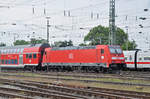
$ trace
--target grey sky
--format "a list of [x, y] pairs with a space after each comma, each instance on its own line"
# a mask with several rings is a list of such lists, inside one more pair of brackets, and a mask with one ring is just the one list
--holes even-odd
[[[13, 40], [21, 39], [25, 39], [28, 40], [32, 37], [38, 38], [41, 37], [46, 39], [46, 18], [44, 17], [48, 16], [51, 17], [50, 22], [51, 26], [50, 31], [50, 43], [53, 43], [54, 41], [65, 40], [73, 40], [74, 44], [77, 45], [83, 41], [84, 36], [88, 33], [91, 28], [100, 24], [106, 26], [108, 26], [109, 10], [109, 0], [0, 0], [0, 6], [8, 6], [11, 8], [4, 8], [0, 7], [0, 17], [1, 15], [0, 22], [0, 35], [1, 42], [7, 42], [8, 45], [11, 45]], [[150, 32], [149, 28], [139, 28], [139, 24], [142, 24], [144, 26], [149, 26], [150, 17], [150, 11], [146, 12], [145, 13], [143, 9], [148, 8], [150, 8], [150, 1], [148, 0], [116, 0], [116, 25], [121, 28], [122, 28], [126, 31], [125, 26], [129, 26], [129, 36], [130, 40], [134, 40], [138, 43], [138, 47], [141, 47], [145, 49], [149, 47], [150, 38], [146, 38], [149, 36], [149, 32]], [[149, 18], [145, 21], [139, 20], [139, 17], [143, 17], [143, 16]], [[94, 14], [93, 19], [91, 19], [91, 13], [93, 13]], [[68, 12], [69, 10], [71, 17], [67, 16]], [[35, 12], [33, 15], [32, 10], [33, 6]], [[46, 10], [46, 15], [44, 15], [44, 7]], [[64, 10], [66, 10], [66, 16], [62, 16], [64, 15]], [[99, 18], [97, 20], [97, 14], [99, 14]], [[86, 29], [82, 30], [80, 29], [81, 27]], [[128, 18], [126, 21], [126, 16], [128, 16]], [[140, 35], [139, 32], [143, 32]], [[35, 32], [35, 34], [32, 33]], [[136, 18], [137, 15], [137, 20]], [[5, 34], [3, 33], [6, 32]]]

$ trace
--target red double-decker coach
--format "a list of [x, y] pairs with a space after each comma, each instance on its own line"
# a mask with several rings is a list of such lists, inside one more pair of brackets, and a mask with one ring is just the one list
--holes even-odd
[[36, 44], [34, 45], [28, 45], [14, 46], [4, 47], [0, 47], [0, 67], [5, 68], [22, 68], [27, 67], [31, 68], [38, 67], [41, 63], [43, 58], [42, 58], [44, 51], [45, 47], [46, 48], [50, 46], [47, 44]]

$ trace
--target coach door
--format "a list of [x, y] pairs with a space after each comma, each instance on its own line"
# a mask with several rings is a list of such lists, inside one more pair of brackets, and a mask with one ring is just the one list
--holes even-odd
[[23, 55], [21, 55], [23, 54], [19, 55], [19, 64], [23, 64]]

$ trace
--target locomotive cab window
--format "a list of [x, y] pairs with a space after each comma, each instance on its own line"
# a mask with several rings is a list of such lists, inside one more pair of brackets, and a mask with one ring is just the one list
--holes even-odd
[[38, 57], [37, 56], [36, 54], [33, 54], [33, 57], [34, 59]]
[[101, 49], [101, 54], [104, 54], [104, 49]]
[[109, 47], [110, 53], [115, 54], [122, 54], [122, 49], [119, 47]]

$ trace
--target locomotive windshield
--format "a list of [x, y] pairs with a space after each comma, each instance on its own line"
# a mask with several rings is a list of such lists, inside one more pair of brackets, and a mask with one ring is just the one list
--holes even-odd
[[122, 54], [122, 49], [120, 47], [110, 46], [109, 48], [111, 53], [116, 54]]

